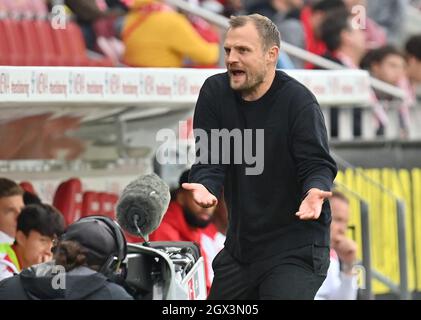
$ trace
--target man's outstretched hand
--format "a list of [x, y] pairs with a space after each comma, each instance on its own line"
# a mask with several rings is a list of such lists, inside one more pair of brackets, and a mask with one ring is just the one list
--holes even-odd
[[332, 196], [332, 192], [325, 191], [315, 188], [313, 188], [308, 191], [307, 195], [302, 202], [299, 208], [299, 211], [295, 214], [302, 220], [315, 220], [319, 218], [324, 200]]
[[205, 188], [202, 184], [192, 183], [183, 183], [182, 186], [185, 190], [192, 192], [193, 198], [196, 203], [200, 206], [204, 208], [207, 208], [215, 206], [218, 202], [216, 197]]

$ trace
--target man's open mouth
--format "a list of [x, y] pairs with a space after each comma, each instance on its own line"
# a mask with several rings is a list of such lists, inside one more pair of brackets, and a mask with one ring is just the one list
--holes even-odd
[[240, 76], [245, 74], [245, 71], [241, 70], [230, 70], [231, 75], [236, 76]]

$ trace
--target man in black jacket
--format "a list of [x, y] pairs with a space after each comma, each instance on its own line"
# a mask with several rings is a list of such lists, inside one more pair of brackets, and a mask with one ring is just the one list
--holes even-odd
[[34, 300], [51, 299], [82, 300], [134, 300], [122, 287], [109, 280], [113, 275], [126, 255], [126, 241], [120, 228], [111, 218], [90, 216], [83, 218], [69, 226], [54, 249], [54, 261], [36, 265], [23, 271], [19, 274], [0, 282], [0, 300]]
[[275, 69], [280, 47], [280, 35], [275, 25], [266, 17], [255, 15], [232, 17], [224, 45], [226, 65], [228, 72], [210, 77], [203, 85], [196, 106], [194, 120], [197, 159], [191, 170], [189, 182], [182, 187], [192, 192], [196, 202], [203, 207], [215, 206], [223, 188], [230, 218], [225, 247], [215, 259], [213, 265], [215, 276], [209, 299], [313, 299], [326, 276], [329, 263], [329, 227], [331, 219], [329, 205], [325, 200], [331, 196], [330, 188], [337, 172], [336, 164], [329, 154], [326, 130], [322, 113], [315, 97], [301, 84], [284, 73]]

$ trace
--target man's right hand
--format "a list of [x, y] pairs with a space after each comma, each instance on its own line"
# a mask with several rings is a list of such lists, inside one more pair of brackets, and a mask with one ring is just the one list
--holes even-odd
[[193, 198], [196, 203], [200, 206], [204, 208], [207, 208], [215, 206], [218, 202], [216, 197], [205, 188], [202, 184], [192, 183], [183, 183], [182, 186], [185, 190], [192, 192]]

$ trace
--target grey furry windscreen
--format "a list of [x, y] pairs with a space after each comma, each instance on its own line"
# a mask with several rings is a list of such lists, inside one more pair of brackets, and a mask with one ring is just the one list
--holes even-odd
[[152, 173], [138, 178], [130, 183], [123, 191], [118, 202], [117, 209], [117, 219], [120, 225], [128, 232], [134, 235], [139, 235], [134, 220], [136, 214], [138, 218], [137, 224], [141, 232], [140, 236], [147, 240], [149, 234], [158, 228], [167, 209], [170, 201], [170, 193], [168, 185], [156, 174]]

